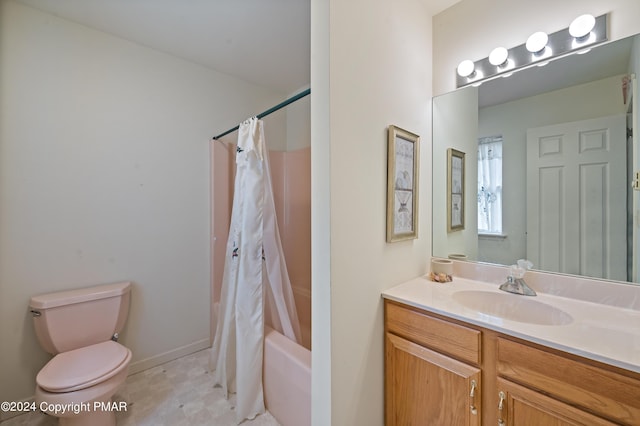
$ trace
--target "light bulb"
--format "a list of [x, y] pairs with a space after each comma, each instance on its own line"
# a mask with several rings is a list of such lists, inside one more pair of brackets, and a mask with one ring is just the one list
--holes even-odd
[[580, 16], [573, 20], [569, 27], [569, 32], [571, 36], [577, 39], [581, 39], [588, 35], [591, 32], [595, 25], [595, 19], [593, 15], [585, 14]]
[[530, 36], [527, 40], [526, 44], [526, 48], [529, 52], [534, 53], [541, 53], [545, 48], [548, 42], [548, 35], [544, 32], [536, 32]]
[[457, 73], [462, 77], [468, 77], [472, 75], [473, 75], [475, 66], [473, 62], [470, 60], [464, 60], [458, 65], [457, 69]]
[[496, 66], [500, 66], [506, 63], [508, 58], [508, 52], [506, 48], [502, 47], [498, 47], [493, 49], [489, 56], [489, 61], [492, 65]]

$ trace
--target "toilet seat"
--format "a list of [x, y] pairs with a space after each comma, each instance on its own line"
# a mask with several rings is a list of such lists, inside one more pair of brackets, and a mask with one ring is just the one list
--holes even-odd
[[46, 391], [59, 393], [75, 391], [89, 387], [106, 380], [119, 373], [122, 369], [127, 367], [131, 356], [130, 350], [115, 341], [108, 341], [58, 354], [41, 369], [36, 378], [37, 384]]

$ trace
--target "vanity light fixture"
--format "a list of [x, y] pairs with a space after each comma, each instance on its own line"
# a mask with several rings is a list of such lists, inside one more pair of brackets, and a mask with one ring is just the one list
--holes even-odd
[[456, 80], [457, 88], [473, 84], [474, 86], [489, 79], [500, 77], [530, 66], [544, 66], [551, 60], [572, 53], [585, 53], [592, 47], [607, 41], [607, 15], [602, 15], [595, 18], [591, 15], [581, 15], [573, 21], [568, 28], [549, 34], [541, 31], [531, 34], [524, 44], [509, 49], [502, 47], [498, 47], [492, 50], [489, 57], [476, 61], [465, 60], [458, 65]]
[[530, 58], [530, 62], [539, 61], [544, 59], [546, 60], [536, 65], [540, 66], [544, 66], [548, 64], [548, 60], [546, 59], [552, 56], [553, 52], [552, 48], [548, 46], [549, 41], [549, 37], [547, 33], [540, 31], [532, 34], [527, 40], [525, 44], [527, 51], [531, 53]]
[[508, 52], [506, 48], [502, 47], [497, 47], [490, 52], [489, 58], [489, 62], [493, 65], [499, 67], [504, 67], [508, 65]]
[[509, 59], [509, 52], [503, 47], [497, 47], [493, 49], [489, 55], [489, 63], [498, 67], [502, 67], [507, 65], [507, 59]]
[[470, 77], [472, 77], [475, 72], [475, 68], [474, 63], [470, 60], [464, 60], [458, 65], [457, 70], [458, 75], [465, 78]]
[[531, 35], [527, 40], [525, 45], [527, 50], [533, 54], [539, 56], [543, 54], [546, 48], [549, 39], [548, 35], [544, 32], [536, 32]]
[[475, 69], [475, 65], [473, 61], [469, 60], [464, 60], [458, 65], [457, 69], [458, 79], [462, 79], [468, 83], [476, 82], [483, 79], [483, 73]]
[[594, 16], [589, 14], [585, 14], [580, 16], [573, 20], [569, 27], [569, 34], [573, 37], [578, 41], [582, 41], [586, 39], [594, 28], [596, 23], [596, 20]]
[[584, 45], [592, 45], [595, 36], [592, 31], [594, 29], [596, 21], [592, 15], [586, 14], [578, 17], [570, 24], [569, 31], [570, 35], [574, 38], [571, 45], [572, 49], [582, 49], [576, 53], [581, 54], [588, 53], [591, 48], [583, 49]]

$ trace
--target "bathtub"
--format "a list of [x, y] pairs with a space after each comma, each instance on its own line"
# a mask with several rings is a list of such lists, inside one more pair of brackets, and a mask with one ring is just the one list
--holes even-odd
[[271, 328], [265, 327], [265, 334], [263, 368], [263, 384], [265, 403], [267, 409], [278, 421], [283, 426], [306, 426], [311, 425], [311, 351], [299, 345]]

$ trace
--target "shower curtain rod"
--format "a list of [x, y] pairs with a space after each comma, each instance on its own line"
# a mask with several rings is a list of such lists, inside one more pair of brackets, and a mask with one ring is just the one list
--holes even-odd
[[[255, 116], [260, 119], [288, 105], [310, 94], [312, 90], [309, 88], [289, 98], [275, 106]], [[226, 135], [239, 129], [239, 125], [211, 138], [214, 140], [217, 140], [222, 137]]]

